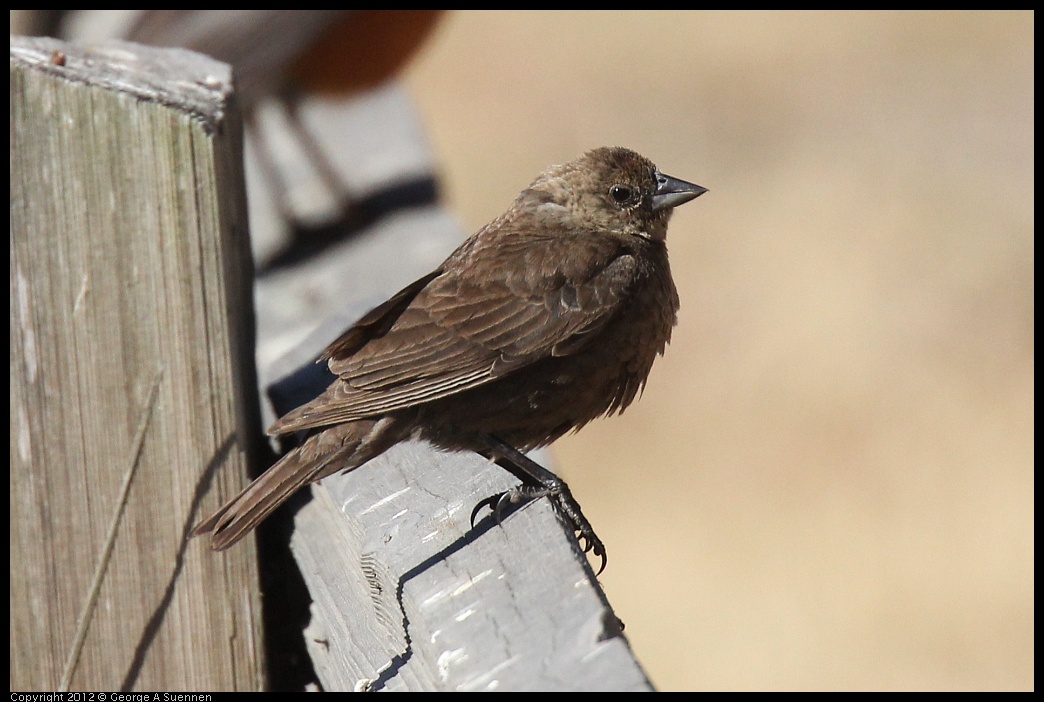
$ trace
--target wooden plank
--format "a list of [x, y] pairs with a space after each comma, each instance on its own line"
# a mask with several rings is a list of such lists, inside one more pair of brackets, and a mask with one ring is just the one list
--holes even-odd
[[313, 490], [316, 498], [298, 512], [292, 548], [314, 599], [313, 622], [305, 637], [317, 672], [327, 690], [540, 691], [645, 691], [653, 689], [621, 633], [620, 626], [575, 539], [546, 500], [538, 500], [509, 515], [499, 527], [484, 509], [473, 529], [470, 525], [472, 510], [482, 499], [513, 486], [514, 478], [476, 455], [441, 453], [420, 442], [400, 445], [352, 473], [327, 479]]
[[250, 262], [241, 166], [241, 133], [228, 67], [196, 54], [113, 42], [85, 48], [50, 40], [11, 37], [11, 473], [11, 689], [145, 690], [260, 689], [263, 681], [256, 560], [250, 547], [219, 560], [201, 543], [186, 543], [188, 529], [243, 482], [259, 427], [256, 407]]

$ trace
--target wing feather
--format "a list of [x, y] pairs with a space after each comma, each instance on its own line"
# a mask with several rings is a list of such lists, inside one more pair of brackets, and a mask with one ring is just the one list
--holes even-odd
[[[628, 296], [639, 273], [635, 257], [609, 235], [593, 234], [584, 240], [590, 244], [586, 264], [564, 272], [559, 251], [545, 241], [533, 243], [544, 251], [525, 251], [532, 263], [521, 273], [496, 261], [476, 266], [474, 256], [496, 256], [496, 246], [465, 245], [438, 270], [413, 284], [364, 317], [325, 352], [331, 371], [340, 377], [322, 396], [282, 417], [269, 431], [278, 434], [360, 419], [439, 399], [489, 382], [545, 357], [575, 354], [610, 321]], [[475, 269], [511, 272], [495, 280], [474, 280], [468, 273]], [[455, 256], [471, 255], [470, 266], [452, 266]], [[512, 241], [511, 257], [519, 257], [520, 242]], [[576, 257], [575, 244], [569, 254]]]

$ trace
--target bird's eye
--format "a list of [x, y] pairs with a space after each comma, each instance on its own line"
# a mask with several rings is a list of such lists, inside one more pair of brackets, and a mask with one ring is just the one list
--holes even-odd
[[613, 201], [621, 205], [633, 203], [636, 199], [635, 194], [635, 189], [626, 185], [612, 185], [609, 190], [609, 194]]

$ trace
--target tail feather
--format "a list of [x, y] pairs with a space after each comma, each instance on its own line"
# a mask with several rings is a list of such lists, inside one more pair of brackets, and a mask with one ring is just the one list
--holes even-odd
[[212, 534], [211, 546], [215, 550], [224, 550], [238, 542], [299, 489], [310, 483], [340, 471], [351, 470], [383, 452], [406, 436], [391, 417], [353, 422], [333, 426], [310, 436], [303, 445], [287, 454], [214, 514], [194, 527], [190, 533], [193, 537], [208, 533]]
[[302, 465], [300, 453], [293, 450], [249, 485], [244, 490], [215, 513], [192, 529], [191, 536], [195, 537], [207, 533], [212, 533], [211, 547], [215, 550], [224, 550], [233, 545], [251, 531], [273, 511], [299, 489], [321, 476], [322, 468], [329, 462], [329, 457], [321, 457]]

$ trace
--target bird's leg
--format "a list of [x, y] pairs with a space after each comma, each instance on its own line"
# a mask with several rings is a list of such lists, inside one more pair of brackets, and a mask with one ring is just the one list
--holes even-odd
[[490, 505], [499, 524], [504, 509], [508, 505], [547, 496], [555, 507], [569, 522], [580, 535], [583, 550], [592, 552], [601, 558], [601, 565], [596, 575], [603, 571], [607, 561], [604, 546], [597, 536], [565, 482], [518, 450], [494, 436], [486, 435], [481, 438], [484, 445], [480, 453], [507, 470], [522, 481], [522, 485], [483, 501], [474, 510], [472, 520], [479, 509], [486, 505]]

